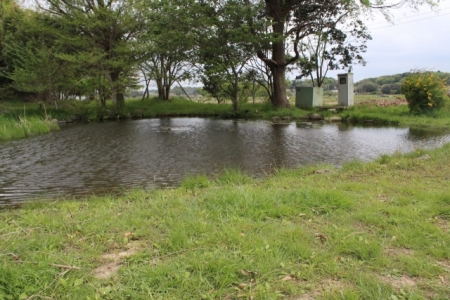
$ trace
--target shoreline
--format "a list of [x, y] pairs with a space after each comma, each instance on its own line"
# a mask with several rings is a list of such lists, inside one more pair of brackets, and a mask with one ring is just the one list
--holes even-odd
[[111, 299], [131, 298], [178, 299], [234, 299], [239, 297], [261, 299], [287, 298], [292, 299], [365, 299], [403, 297], [414, 299], [447, 299], [450, 289], [446, 283], [450, 278], [450, 192], [447, 187], [450, 177], [450, 144], [434, 150], [419, 150], [405, 154], [384, 155], [372, 162], [351, 162], [338, 169], [321, 166], [311, 166], [295, 170], [281, 169], [266, 179], [252, 179], [237, 171], [225, 172], [213, 180], [204, 176], [188, 177], [179, 188], [170, 190], [131, 190], [120, 196], [94, 196], [79, 200], [31, 203], [21, 208], [0, 210], [0, 232], [3, 242], [0, 248], [0, 295], [61, 298], [101, 297]]

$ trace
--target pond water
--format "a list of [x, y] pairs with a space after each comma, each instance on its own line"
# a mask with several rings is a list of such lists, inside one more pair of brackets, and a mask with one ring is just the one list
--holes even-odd
[[67, 195], [76, 196], [139, 187], [146, 188], [176, 186], [184, 176], [194, 174], [214, 174], [226, 167], [237, 167], [254, 176], [263, 175], [275, 167], [295, 168], [309, 164], [326, 163], [338, 166], [355, 159], [365, 161], [372, 160], [383, 154], [391, 154], [397, 151], [405, 152], [420, 148], [434, 148], [450, 141], [450, 133], [414, 130], [406, 128], [389, 128], [359, 127], [343, 124], [315, 124], [307, 128], [297, 126], [295, 122], [285, 125], [276, 125], [263, 121], [244, 121], [197, 118], [170, 118], [166, 119], [148, 119], [131, 121], [69, 125], [59, 131], [24, 139], [0, 143], [0, 206], [16, 204], [31, 198]]

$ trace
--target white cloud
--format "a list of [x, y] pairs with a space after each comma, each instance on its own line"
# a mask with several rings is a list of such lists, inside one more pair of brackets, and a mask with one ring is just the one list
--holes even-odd
[[[450, 72], [450, 7], [446, 7], [442, 6], [438, 13], [424, 9], [418, 12], [409, 12], [405, 9], [394, 12], [394, 24], [390, 24], [380, 18], [367, 22], [368, 27], [371, 32], [372, 40], [368, 42], [368, 49], [364, 56], [368, 63], [366, 66], [354, 65], [353, 70], [355, 82], [365, 78], [396, 74], [410, 71], [412, 69], [425, 69], [439, 71]], [[334, 72], [329, 74], [335, 76], [338, 72]]]

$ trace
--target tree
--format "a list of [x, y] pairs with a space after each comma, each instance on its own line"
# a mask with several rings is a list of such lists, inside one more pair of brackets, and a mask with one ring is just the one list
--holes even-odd
[[[97, 60], [91, 61], [90, 67], [96, 67], [100, 80], [103, 78], [111, 83], [112, 97], [119, 107], [124, 106], [124, 95], [126, 87], [135, 83], [129, 77], [136, 71], [135, 66], [142, 58], [142, 49], [139, 45], [138, 40], [144, 31], [146, 24], [142, 11], [144, 11], [144, 0], [41, 0], [39, 8], [58, 18], [72, 31], [72, 35], [64, 34], [60, 36], [69, 44], [71, 44], [78, 50], [73, 53], [68, 53], [65, 58], [69, 59], [68, 55], [72, 55], [72, 62], [78, 61], [81, 65], [85, 63], [81, 58], [92, 56], [91, 52], [96, 54]], [[84, 49], [80, 50], [80, 44]]]
[[[320, 31], [312, 35], [305, 38], [300, 44], [301, 57], [298, 62], [301, 72], [300, 78], [304, 76], [310, 76], [314, 86], [321, 87], [329, 70], [345, 69], [355, 62], [361, 64], [365, 65], [365, 61], [360, 54], [366, 51], [366, 41], [371, 39], [366, 28], [361, 20], [350, 20], [341, 28], [337, 28], [338, 23], [342, 23], [349, 19], [350, 12], [347, 10], [336, 12], [336, 16], [323, 23], [318, 27]], [[352, 43], [349, 42], [349, 37], [351, 37]]]
[[381, 87], [381, 92], [384, 94], [390, 94], [391, 92], [391, 86], [390, 84], [386, 84]]
[[[215, 1], [213, 5], [208, 3], [204, 2], [197, 9], [202, 12], [201, 26], [197, 27], [198, 42], [197, 55], [201, 68], [203, 74], [201, 78], [205, 89], [219, 100], [221, 98], [226, 97], [232, 100], [233, 106], [233, 110], [237, 112], [242, 91], [242, 83], [244, 80], [244, 73], [249, 60], [253, 57], [255, 52], [254, 39], [246, 26], [243, 26], [243, 21], [253, 17], [254, 12], [250, 7], [242, 6], [239, 0], [226, 1]], [[246, 100], [246, 96], [242, 96], [241, 98]]]
[[325, 77], [323, 81], [324, 90], [328, 90], [330, 91], [336, 88], [336, 79], [329, 77]]
[[390, 87], [391, 93], [394, 94], [400, 94], [401, 92], [401, 85], [403, 85], [399, 82], [395, 82], [397, 83], [393, 83]]
[[185, 29], [193, 26], [192, 22], [191, 13], [186, 7], [190, 3], [182, 0], [176, 2], [165, 0], [167, 1], [152, 1], [145, 13], [148, 25], [144, 42], [145, 48], [145, 59], [141, 65], [141, 69], [146, 73], [145, 76], [156, 81], [159, 98], [168, 100], [171, 88], [174, 83], [190, 79], [192, 77], [191, 68], [192, 70], [193, 34]]
[[[323, 26], [323, 22], [329, 22], [335, 18], [338, 12], [347, 11], [352, 12], [353, 16], [375, 9], [387, 10], [386, 9], [408, 4], [415, 7], [424, 3], [434, 4], [434, 0], [406, 0], [400, 1], [398, 5], [391, 5], [388, 0], [377, 0], [374, 4], [369, 0], [332, 0], [328, 1], [318, 0], [270, 0], [260, 1], [242, 0], [245, 5], [249, 6], [263, 4], [262, 9], [258, 12], [257, 17], [266, 19], [268, 27], [265, 31], [261, 32], [252, 27], [252, 19], [246, 20], [249, 27], [254, 35], [259, 38], [261, 47], [257, 52], [258, 57], [269, 67], [273, 75], [273, 89], [272, 104], [277, 107], [288, 107], [289, 103], [286, 98], [285, 74], [288, 66], [296, 62], [300, 58], [299, 43], [305, 38], [310, 35], [320, 31], [320, 26]], [[333, 24], [329, 23], [330, 29]]]
[[[4, 0], [0, 2], [0, 89], [4, 90], [8, 87], [12, 80], [5, 75], [11, 71], [12, 64], [11, 61], [8, 61], [4, 54], [4, 49], [6, 41], [6, 33], [7, 31], [5, 27], [10, 20], [12, 16], [17, 14], [20, 10], [20, 9], [13, 0]], [[0, 95], [0, 98], [3, 93], [3, 91]]]
[[49, 16], [29, 10], [15, 9], [4, 19], [4, 25], [5, 32], [3, 36], [3, 48], [2, 52], [4, 60], [7, 62], [3, 72], [10, 81], [9, 85], [13, 90], [21, 92], [30, 93], [37, 96], [41, 100], [45, 101], [58, 99], [62, 91], [71, 86], [71, 81], [73, 77], [73, 68], [66, 62], [60, 59], [58, 55], [63, 47], [51, 26], [59, 26]]
[[372, 93], [377, 91], [378, 89], [378, 85], [373, 82], [369, 80], [365, 80], [360, 82], [355, 86], [355, 90], [360, 93]]
[[261, 74], [258, 73], [256, 69], [250, 69], [245, 72], [244, 77], [244, 81], [245, 87], [244, 87], [249, 93], [252, 99], [252, 103], [255, 104], [255, 100], [258, 92], [261, 88], [261, 86], [258, 82], [258, 80], [261, 80]]
[[256, 56], [255, 56], [249, 61], [248, 72], [252, 72], [252, 80], [256, 81], [262, 89], [258, 89], [255, 94], [265, 98], [272, 99], [273, 93], [273, 76], [269, 67], [264, 63]]

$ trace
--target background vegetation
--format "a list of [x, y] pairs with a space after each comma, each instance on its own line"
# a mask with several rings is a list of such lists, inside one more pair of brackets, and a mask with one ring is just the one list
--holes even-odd
[[[236, 112], [241, 103], [256, 95], [265, 99], [275, 107], [290, 107], [286, 92], [286, 73], [294, 70], [319, 85], [331, 86], [325, 81], [327, 70], [346, 69], [353, 63], [365, 63], [362, 55], [366, 50], [366, 42], [370, 37], [362, 19], [375, 10], [384, 8], [383, 12], [388, 13], [389, 4], [378, 0], [375, 6], [369, 1], [328, 1], [325, 6], [321, 1], [290, 1], [280, 4], [277, 0], [263, 1], [198, 1], [188, 0], [172, 1], [116, 0], [106, 1], [37, 0], [34, 6], [23, 7], [13, 0], [3, 0], [0, 7], [0, 97], [7, 100], [17, 98], [42, 101], [57, 108], [57, 101], [71, 99], [90, 99], [98, 101], [99, 106], [105, 107], [108, 100], [112, 100], [120, 111], [123, 107], [126, 92], [136, 89], [143, 78], [145, 95], [151, 82], [155, 83], [159, 98], [167, 100], [173, 87], [187, 80], [203, 83], [203, 90], [220, 101], [230, 99]], [[433, 0], [422, 1], [408, 0], [401, 4], [414, 6], [421, 4], [437, 5]]]

